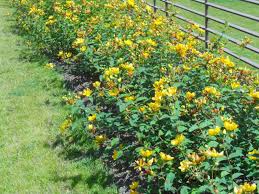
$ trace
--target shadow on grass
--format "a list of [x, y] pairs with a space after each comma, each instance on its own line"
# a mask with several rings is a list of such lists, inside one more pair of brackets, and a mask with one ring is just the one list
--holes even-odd
[[[56, 174], [52, 181], [59, 182], [63, 182], [69, 184], [72, 189], [79, 184], [87, 185], [87, 188], [91, 189], [97, 187], [104, 189], [110, 187], [114, 185], [114, 179], [112, 175], [108, 173], [108, 170], [101, 160], [101, 151], [96, 149], [95, 145], [88, 143], [76, 144], [75, 142], [71, 142], [67, 143], [68, 140], [64, 141], [64, 140], [59, 134], [53, 143], [44, 144], [52, 149], [59, 149], [59, 156], [79, 166], [82, 171], [78, 172], [77, 170], [74, 174], [68, 175], [60, 175]], [[86, 142], [85, 140], [81, 142]]]

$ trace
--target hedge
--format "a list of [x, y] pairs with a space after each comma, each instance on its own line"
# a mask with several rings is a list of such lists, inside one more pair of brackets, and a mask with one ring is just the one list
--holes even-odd
[[[104, 157], [110, 160], [118, 166], [122, 166], [131, 172], [132, 183], [127, 186], [131, 193], [255, 193], [258, 185], [258, 107], [259, 93], [256, 89], [258, 82], [255, 71], [240, 68], [227, 56], [223, 55], [222, 46], [216, 42], [212, 43], [207, 51], [203, 46], [191, 33], [201, 34], [204, 32], [196, 24], [190, 25], [187, 32], [183, 33], [172, 18], [167, 18], [158, 13], [153, 13], [152, 9], [141, 1], [133, 0], [77, 0], [71, 1], [53, 0], [15, 0], [17, 21], [21, 31], [28, 39], [28, 45], [38, 52], [48, 55], [50, 59], [71, 66], [70, 70], [76, 74], [95, 77], [95, 81], [89, 81], [87, 87], [71, 96], [65, 98], [66, 102], [71, 105], [71, 112], [60, 128], [62, 134], [67, 141], [83, 146], [83, 141], [93, 141]], [[54, 64], [48, 64], [48, 68], [53, 68]]]

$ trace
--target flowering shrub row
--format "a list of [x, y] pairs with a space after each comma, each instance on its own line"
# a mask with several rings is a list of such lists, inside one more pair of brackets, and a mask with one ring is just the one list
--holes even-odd
[[[200, 43], [192, 36], [190, 32], [204, 33], [197, 25], [191, 25], [188, 33], [183, 33], [173, 21], [155, 13], [142, 2], [131, 0], [81, 0], [69, 1], [57, 0], [15, 0], [17, 9], [17, 19], [24, 32], [29, 38], [29, 44], [55, 58], [68, 64], [76, 64], [74, 71], [87, 74], [92, 73], [99, 75], [99, 79], [89, 85], [89, 87], [71, 97], [66, 97], [65, 101], [72, 106], [70, 115], [60, 128], [64, 136], [70, 139], [82, 139], [86, 137], [104, 150], [103, 154], [119, 165], [127, 164], [132, 173], [137, 175], [129, 186], [130, 193], [239, 193], [251, 193], [256, 192], [258, 159], [258, 106], [259, 92], [255, 90], [258, 83], [253, 71], [238, 69], [235, 64], [227, 57], [223, 56], [221, 47], [214, 51], [205, 51]], [[53, 68], [53, 64], [48, 64], [48, 68]]]

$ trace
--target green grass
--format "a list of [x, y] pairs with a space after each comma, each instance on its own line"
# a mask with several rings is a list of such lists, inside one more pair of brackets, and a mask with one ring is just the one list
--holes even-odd
[[[218, 18], [229, 22], [247, 28], [256, 32], [258, 32], [259, 27], [259, 23], [248, 19], [215, 9], [210, 7], [209, 10], [209, 15], [211, 15]], [[209, 0], [209, 2], [224, 6], [235, 10], [255, 16], [259, 17], [259, 6], [248, 3], [243, 2], [239, 0]], [[230, 42], [225, 41], [228, 43], [224, 46], [230, 49], [236, 53], [248, 58], [257, 63], [259, 62], [258, 54], [248, 50], [244, 50], [244, 49]], [[245, 33], [239, 31], [232, 28], [227, 28], [225, 35], [235, 38], [241, 41], [246, 37], [249, 37], [252, 41], [251, 45], [255, 47], [259, 48], [259, 38], [253, 37]], [[178, 8], [173, 8], [178, 14], [199, 24], [204, 25], [204, 18]], [[204, 5], [194, 2], [190, 0], [171, 0], [174, 2], [203, 13], [204, 13]], [[209, 24], [209, 28], [216, 30], [220, 32], [226, 29], [225, 25], [220, 24], [210, 20]], [[157, 4], [161, 7], [164, 7], [164, 3], [159, 0], [157, 0]], [[180, 20], [176, 19], [183, 27], [187, 24]], [[245, 65], [242, 62], [235, 60], [239, 65]], [[210, 38], [214, 37], [210, 34]], [[153, 0], [148, 0], [151, 2]]]
[[90, 156], [79, 160], [76, 160], [72, 158], [68, 159], [61, 146], [52, 146], [56, 140], [59, 125], [65, 117], [67, 110], [61, 103], [61, 97], [64, 93], [62, 80], [60, 75], [54, 71], [45, 69], [42, 65], [46, 63], [45, 59], [29, 61], [29, 57], [20, 56], [26, 48], [22, 46], [22, 41], [18, 36], [11, 32], [14, 28], [10, 27], [14, 23], [7, 14], [13, 12], [8, 6], [7, 1], [0, 0], [0, 193], [87, 193], [91, 194], [96, 193], [117, 193], [115, 186], [110, 182], [103, 164], [100, 160]]

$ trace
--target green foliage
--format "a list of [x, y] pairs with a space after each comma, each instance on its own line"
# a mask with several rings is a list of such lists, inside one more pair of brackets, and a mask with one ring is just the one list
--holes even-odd
[[204, 51], [198, 41], [192, 36], [190, 32], [204, 33], [196, 24], [189, 27], [189, 32], [183, 33], [174, 22], [154, 13], [146, 5], [134, 0], [125, 1], [109, 0], [85, 1], [61, 1], [57, 2], [45, 1], [34, 4], [30, 1], [17, 6], [18, 21], [29, 38], [30, 42], [40, 50], [48, 53], [53, 57], [72, 66], [75, 72], [99, 74], [99, 79], [90, 86], [67, 100], [72, 106], [70, 115], [61, 127], [61, 131], [67, 139], [71, 138], [78, 141], [91, 139], [103, 150], [103, 155], [112, 158], [117, 165], [128, 165], [128, 169], [138, 174], [138, 180], [134, 180], [130, 187], [131, 192], [155, 193], [160, 192], [200, 193], [204, 192], [215, 193], [242, 193], [255, 191], [257, 178], [255, 174], [258, 157], [258, 102], [259, 94], [256, 90], [257, 80], [253, 75], [253, 71], [237, 69], [232, 61], [221, 54], [222, 50]]

